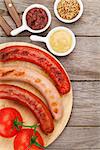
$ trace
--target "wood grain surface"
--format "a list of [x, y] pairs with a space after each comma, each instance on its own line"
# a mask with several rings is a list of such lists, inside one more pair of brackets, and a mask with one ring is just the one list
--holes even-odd
[[[26, 7], [34, 3], [38, 3], [45, 4], [50, 10], [52, 14], [52, 25], [45, 33], [39, 34], [45, 36], [48, 32], [50, 30], [56, 26], [62, 25], [70, 28], [76, 34], [77, 38], [77, 44], [75, 49], [74, 52], [67, 57], [58, 58], [62, 64], [63, 64], [69, 75], [72, 81], [73, 88], [74, 92], [74, 104], [71, 118], [66, 128], [59, 138], [50, 146], [49, 145], [48, 150], [100, 150], [100, 0], [83, 0], [84, 6], [84, 13], [81, 19], [76, 22], [77, 23], [69, 24], [71, 25], [61, 23], [58, 19], [54, 16], [53, 7], [54, 0], [18, 0], [13, 0], [15, 6], [20, 14], [21, 15]], [[32, 43], [36, 44], [44, 48], [46, 48], [44, 43], [31, 42], [29, 38], [30, 33], [26, 32], [25, 32], [21, 34], [16, 37], [6, 37], [4, 33], [0, 27], [0, 43], [16, 41], [20, 41]], [[13, 28], [15, 28], [15, 25], [12, 20], [9, 16], [3, 0], [0, 0], [0, 15], [3, 15], [4, 17], [11, 26]]]
[[[100, 80], [100, 37], [77, 37], [77, 44], [75, 49], [73, 53], [72, 53], [67, 57], [58, 57], [58, 58], [68, 72], [71, 79], [72, 80]], [[21, 42], [27, 42], [35, 44], [47, 49], [45, 45], [45, 44], [37, 42], [31, 42], [30, 38], [25, 36], [24, 38], [22, 37], [0, 37], [0, 43], [16, 41], [16, 42], [20, 41]]]
[[[69, 25], [65, 25], [62, 23], [54, 16], [53, 7], [54, 0], [13, 0], [14, 3], [19, 13], [22, 14], [22, 13], [25, 9], [28, 6], [34, 3], [39, 3], [43, 4], [49, 8], [52, 14], [52, 23], [51, 28], [53, 28], [53, 27], [61, 25], [66, 26], [73, 30], [76, 34], [76, 35], [83, 36], [100, 36], [100, 0], [83, 0], [84, 8], [84, 13], [81, 19], [75, 23]], [[3, 0], [0, 0], [0, 14], [4, 15], [5, 17], [12, 27], [15, 27], [13, 23], [9, 18], [6, 7], [5, 6]], [[4, 34], [4, 33], [0, 31], [0, 35], [3, 36]]]

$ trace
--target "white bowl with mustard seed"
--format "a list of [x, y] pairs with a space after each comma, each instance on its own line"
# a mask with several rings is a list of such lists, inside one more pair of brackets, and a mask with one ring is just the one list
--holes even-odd
[[72, 23], [76, 21], [82, 16], [83, 12], [83, 4], [81, 0], [56, 0], [54, 4], [54, 12], [57, 18], [61, 21], [65, 23]]

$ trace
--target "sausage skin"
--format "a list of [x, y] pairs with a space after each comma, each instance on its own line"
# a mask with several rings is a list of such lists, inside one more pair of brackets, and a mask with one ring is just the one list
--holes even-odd
[[54, 81], [56, 86], [61, 94], [65, 94], [69, 92], [70, 90], [70, 82], [68, 77], [64, 70], [61, 66], [52, 56], [45, 52], [37, 48], [33, 48], [28, 46], [20, 46], [16, 45], [18, 46], [11, 46], [4, 48], [0, 50], [0, 62], [13, 61], [17, 60], [29, 62], [33, 63], [41, 67], [45, 72], [49, 74], [49, 75], [53, 80]]
[[35, 70], [31, 70], [27, 68], [20, 67], [16, 65], [12, 66], [6, 67], [0, 67], [0, 78], [1, 82], [3, 80], [10, 80], [23, 81], [28, 83], [35, 87], [35, 88], [39, 90], [46, 100], [48, 104], [52, 114], [54, 118], [54, 119], [58, 120], [62, 117], [62, 113], [63, 113], [61, 97], [59, 93], [56, 88], [50, 80], [42, 75], [36, 71]]
[[46, 134], [48, 134], [52, 132], [53, 132], [54, 128], [54, 125], [52, 116], [47, 107], [40, 98], [39, 98], [35, 95], [28, 91], [16, 86], [5, 84], [0, 84], [0, 98], [2, 99], [6, 99], [16, 101], [22, 104], [23, 104], [29, 108], [33, 113], [37, 119], [40, 124], [40, 127], [42, 131]]

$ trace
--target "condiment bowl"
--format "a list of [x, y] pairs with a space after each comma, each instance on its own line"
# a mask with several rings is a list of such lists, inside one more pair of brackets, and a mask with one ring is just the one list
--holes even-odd
[[[46, 43], [47, 48], [48, 48], [51, 53], [57, 56], [65, 56], [71, 53], [74, 49], [76, 44], [76, 40], [75, 35], [71, 30], [65, 27], [60, 26], [58, 27], [57, 27], [51, 30], [46, 37], [43, 37], [35, 35], [31, 35], [30, 38], [32, 41], [37, 41]], [[60, 52], [60, 53], [55, 51], [56, 50], [53, 50], [50, 44], [50, 38], [53, 33], [59, 30], [65, 30], [71, 34], [72, 38], [72, 45], [70, 49], [65, 52], [61, 52], [63, 53]]]
[[[23, 31], [27, 30], [28, 31], [32, 33], [39, 33], [43, 32], [50, 26], [51, 22], [51, 14], [48, 8], [43, 5], [39, 4], [34, 4], [32, 5], [27, 8], [26, 9], [23, 14], [22, 19], [22, 26], [20, 26], [20, 27], [15, 29], [11, 31], [11, 35], [14, 36], [15, 36]], [[31, 8], [42, 8], [44, 11], [45, 9], [45, 11], [47, 14], [48, 18], [48, 22], [46, 26], [42, 29], [38, 30], [34, 30], [32, 29], [27, 25], [26, 16], [29, 10], [33, 9]]]
[[65, 23], [71, 23], [75, 22], [82, 16], [83, 12], [83, 4], [81, 0], [77, 0], [80, 6], [80, 10], [77, 16], [74, 18], [70, 20], [64, 19], [61, 17], [60, 16], [57, 9], [58, 5], [61, 0], [56, 0], [54, 4], [54, 12], [57, 18], [61, 21]]

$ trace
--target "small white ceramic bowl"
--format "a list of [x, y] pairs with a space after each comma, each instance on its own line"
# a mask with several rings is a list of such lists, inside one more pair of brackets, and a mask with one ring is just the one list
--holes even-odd
[[57, 10], [58, 4], [61, 0], [56, 0], [54, 4], [54, 12], [57, 18], [61, 21], [65, 23], [71, 23], [75, 22], [82, 16], [83, 12], [83, 4], [81, 0], [77, 0], [80, 6], [80, 10], [77, 16], [74, 18], [70, 20], [64, 19], [61, 17], [60, 16]]
[[[22, 26], [11, 31], [11, 35], [14, 36], [15, 36], [25, 30], [27, 30], [32, 33], [42, 33], [43, 32], [50, 26], [51, 22], [51, 14], [48, 8], [43, 5], [39, 4], [34, 4], [32, 5], [25, 9], [25, 10], [22, 17]], [[41, 8], [46, 11], [46, 12], [48, 16], [48, 22], [46, 26], [42, 29], [38, 30], [34, 30], [32, 29], [27, 25], [26, 16], [29, 10], [33, 9], [31, 8]]]
[[[65, 27], [59, 26], [61, 27], [57, 27], [51, 30], [46, 37], [37, 36], [35, 35], [31, 35], [30, 38], [32, 41], [37, 41], [46, 43], [47, 47], [51, 53], [57, 56], [65, 56], [69, 54], [74, 50], [76, 43], [76, 39], [74, 33], [69, 29]], [[53, 50], [50, 44], [50, 39], [51, 35], [55, 32], [59, 30], [65, 30], [71, 34], [72, 38], [72, 45], [70, 49], [65, 52], [60, 53]]]

